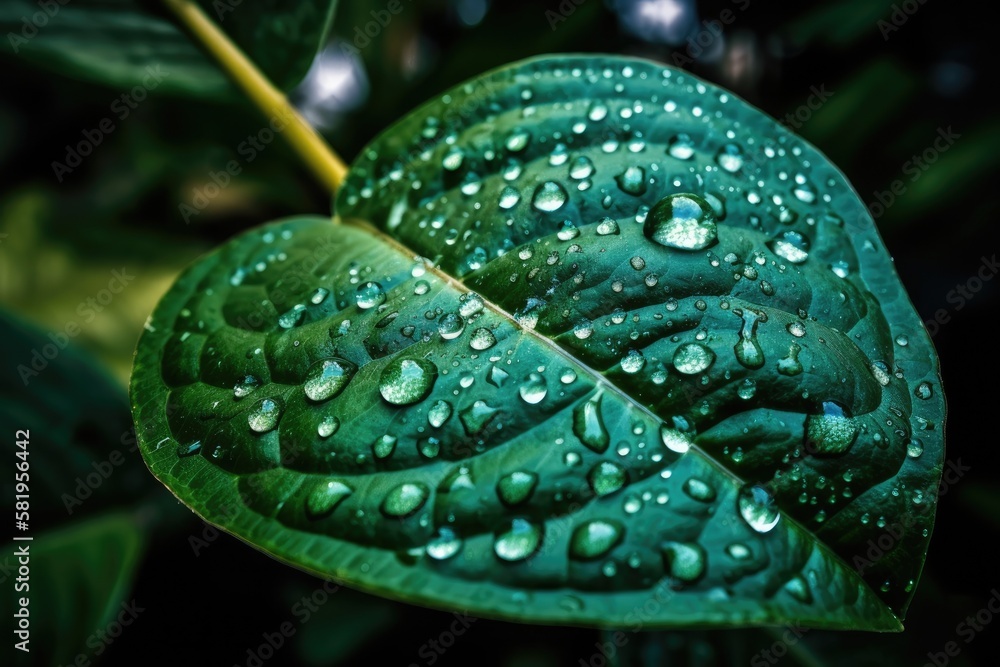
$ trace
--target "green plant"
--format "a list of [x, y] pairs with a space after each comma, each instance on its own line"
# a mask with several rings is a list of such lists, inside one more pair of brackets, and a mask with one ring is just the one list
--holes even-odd
[[[943, 457], [943, 399], [934, 351], [897, 278], [868, 213], [844, 178], [819, 152], [740, 100], [683, 72], [632, 58], [557, 56], [519, 63], [475, 79], [408, 115], [359, 154], [337, 196], [334, 218], [303, 218], [274, 223], [233, 240], [189, 269], [160, 304], [138, 348], [131, 396], [143, 454], [155, 475], [197, 513], [290, 564], [384, 595], [516, 620], [622, 626], [651, 598], [659, 603], [645, 627], [798, 623], [817, 627], [898, 630], [924, 560]], [[236, 57], [227, 64], [271, 115], [283, 103]], [[326, 182], [341, 180], [337, 165], [306, 131], [300, 144]], [[899, 536], [873, 557], [868, 544], [888, 524]]]

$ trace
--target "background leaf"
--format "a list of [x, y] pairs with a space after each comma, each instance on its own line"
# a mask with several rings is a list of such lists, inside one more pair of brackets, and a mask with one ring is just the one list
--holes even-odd
[[[0, 7], [0, 29], [7, 37], [4, 48], [7, 55], [25, 58], [51, 70], [73, 77], [122, 89], [143, 86], [164, 93], [228, 99], [239, 94], [200, 46], [166, 17], [157, 3], [134, 0], [82, 0], [53, 6], [51, 16], [30, 0], [11, 0]], [[328, 35], [336, 0], [320, 0], [297, 3], [291, 8], [274, 0], [234, 3], [199, 0], [208, 17], [220, 25], [277, 86], [288, 90], [301, 80]]]

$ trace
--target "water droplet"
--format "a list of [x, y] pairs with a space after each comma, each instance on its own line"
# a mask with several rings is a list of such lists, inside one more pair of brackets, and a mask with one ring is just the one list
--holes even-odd
[[573, 432], [585, 446], [598, 453], [602, 453], [607, 450], [610, 442], [610, 436], [604, 424], [600, 409], [602, 395], [599, 393], [588, 400], [581, 403], [574, 409], [573, 418]]
[[709, 204], [699, 196], [691, 194], [674, 194], [663, 198], [650, 210], [643, 227], [643, 231], [646, 237], [663, 246], [685, 250], [702, 250], [717, 242], [717, 233], [716, 217]]
[[705, 573], [707, 562], [707, 556], [704, 549], [699, 545], [694, 543], [672, 542], [666, 542], [661, 547], [665, 568], [673, 578], [686, 583], [691, 583], [700, 579]]
[[788, 349], [788, 355], [784, 358], [778, 360], [777, 367], [778, 373], [787, 376], [795, 376], [802, 373], [803, 367], [797, 356], [802, 349], [799, 345], [792, 343]]
[[438, 331], [443, 340], [451, 340], [462, 334], [465, 328], [465, 322], [461, 315], [454, 313], [445, 313], [438, 321]]
[[796, 575], [787, 581], [783, 588], [792, 597], [798, 601], [805, 604], [809, 604], [813, 602], [813, 597], [807, 582], [803, 577]]
[[315, 520], [328, 516], [341, 502], [353, 493], [353, 489], [342, 481], [331, 480], [324, 484], [318, 485], [310, 492], [305, 501], [305, 509], [309, 518]]
[[645, 358], [641, 352], [633, 349], [628, 351], [626, 355], [620, 360], [621, 368], [625, 373], [632, 374], [639, 372], [645, 366]]
[[678, 347], [673, 357], [672, 362], [675, 368], [680, 372], [687, 375], [694, 375], [703, 372], [711, 366], [715, 359], [715, 355], [713, 351], [707, 347], [698, 343], [687, 343]]
[[443, 400], [437, 400], [428, 411], [428, 422], [432, 427], [439, 428], [448, 421], [452, 414], [452, 408], [451, 404]]
[[570, 541], [569, 552], [571, 557], [582, 560], [591, 560], [602, 557], [608, 553], [623, 540], [625, 529], [621, 523], [613, 520], [602, 520], [598, 519], [585, 522], [577, 527], [573, 532]]
[[853, 445], [859, 432], [859, 428], [847, 414], [844, 408], [833, 400], [822, 403], [823, 414], [812, 414], [807, 416], [805, 423], [807, 451], [820, 456], [830, 456], [843, 454]]
[[477, 435], [493, 417], [500, 410], [489, 405], [480, 399], [461, 411], [459, 417], [468, 435], [473, 436]]
[[264, 433], [273, 430], [277, 425], [284, 407], [280, 398], [274, 398], [264, 398], [259, 400], [253, 409], [248, 415], [248, 423], [251, 429], [258, 433]]
[[731, 173], [735, 173], [743, 166], [744, 162], [741, 149], [738, 145], [730, 143], [721, 147], [716, 156], [716, 161], [719, 166], [726, 171]]
[[757, 328], [761, 315], [755, 311], [745, 308], [740, 313], [743, 322], [738, 341], [734, 347], [734, 352], [738, 362], [746, 368], [755, 369], [761, 368], [765, 362], [765, 356], [757, 338]]
[[518, 388], [519, 394], [522, 400], [529, 404], [537, 404], [543, 400], [547, 394], [547, 384], [544, 376], [538, 373], [531, 373]]
[[571, 368], [567, 368], [563, 370], [560, 376], [561, 383], [566, 384], [572, 384], [577, 379], [577, 375], [576, 371]]
[[620, 174], [615, 177], [616, 182], [620, 190], [630, 195], [639, 196], [646, 192], [647, 186], [645, 172], [644, 168], [637, 166], [629, 166]]
[[605, 217], [598, 224], [596, 230], [597, 235], [601, 236], [612, 235], [617, 235], [621, 232], [618, 223], [613, 218]]
[[548, 181], [539, 185], [536, 189], [533, 196], [532, 203], [533, 207], [540, 211], [547, 212], [553, 212], [559, 209], [567, 202], [568, 194], [561, 184], [552, 181]]
[[695, 152], [695, 147], [694, 142], [688, 134], [682, 133], [670, 138], [668, 145], [668, 154], [678, 159], [685, 160], [691, 159]]
[[430, 392], [437, 378], [437, 368], [431, 361], [421, 359], [397, 358], [388, 364], [381, 373], [379, 383], [379, 390], [383, 398], [388, 402], [395, 405], [409, 405], [423, 400]]
[[911, 458], [919, 458], [922, 454], [924, 450], [924, 446], [922, 441], [916, 438], [912, 438], [907, 445], [907, 455]]
[[250, 394], [260, 386], [260, 380], [253, 375], [245, 375], [244, 378], [235, 384], [233, 389], [234, 399], [238, 400]]
[[645, 260], [639, 256], [633, 256], [630, 260], [630, 265], [634, 270], [639, 271], [643, 270], [645, 268], [646, 264]]
[[426, 552], [429, 557], [435, 560], [445, 560], [454, 556], [460, 551], [464, 541], [457, 537], [454, 531], [447, 527], [441, 527], [438, 531], [437, 535], [427, 543]]
[[582, 180], [591, 177], [594, 172], [594, 166], [592, 161], [587, 156], [582, 156], [575, 159], [570, 165], [569, 174], [572, 179], [577, 180]]
[[930, 399], [933, 395], [933, 390], [931, 384], [927, 382], [922, 382], [914, 389], [914, 395], [918, 398], [924, 400]]
[[442, 166], [445, 170], [454, 171], [460, 168], [464, 158], [464, 153], [461, 148], [452, 146], [444, 156], [442, 160]]
[[428, 487], [421, 483], [403, 483], [391, 490], [385, 498], [381, 506], [382, 513], [390, 517], [403, 518], [411, 515], [420, 509], [428, 499], [429, 493]]
[[524, 150], [527, 146], [531, 137], [530, 133], [526, 130], [516, 128], [508, 135], [505, 141], [506, 149], [512, 152], [519, 152]]
[[725, 549], [726, 552], [732, 559], [740, 561], [749, 559], [752, 555], [751, 550], [745, 545], [741, 543], [730, 543]]
[[487, 376], [487, 382], [499, 388], [502, 388], [505, 382], [509, 377], [509, 374], [499, 366], [494, 364], [490, 369]]
[[535, 472], [516, 471], [501, 478], [497, 484], [497, 493], [500, 500], [509, 507], [523, 503], [530, 499], [538, 483], [538, 476]]
[[742, 517], [753, 530], [760, 533], [767, 533], [776, 526], [780, 519], [780, 514], [775, 501], [770, 492], [763, 485], [743, 485], [738, 494], [738, 508]]
[[835, 275], [841, 278], [847, 278], [850, 274], [849, 264], [846, 261], [841, 260], [831, 263], [831, 269]]
[[604, 461], [597, 463], [589, 472], [587, 478], [591, 488], [598, 497], [602, 497], [615, 493], [624, 487], [627, 481], [627, 474], [625, 469], [617, 463]]
[[675, 429], [662, 425], [660, 429], [660, 434], [663, 444], [671, 451], [680, 454], [686, 453], [690, 449], [692, 442], [682, 433]]
[[397, 444], [397, 437], [386, 434], [375, 440], [371, 447], [376, 458], [381, 459], [389, 458], [394, 452]]
[[192, 456], [200, 452], [202, 448], [202, 444], [201, 441], [195, 441], [186, 445], [178, 445], [176, 452], [178, 457], [182, 458]]
[[492, 347], [497, 343], [497, 339], [491, 330], [485, 327], [481, 327], [474, 330], [470, 339], [470, 347], [475, 350], [480, 351], [486, 350]]
[[418, 441], [417, 446], [418, 452], [424, 457], [428, 459], [434, 459], [439, 455], [441, 447], [441, 443], [439, 439], [435, 437], [427, 437]]
[[755, 396], [757, 390], [756, 381], [751, 378], [745, 378], [740, 384], [737, 390], [737, 395], [744, 400], [749, 400]]
[[380, 284], [376, 282], [367, 282], [357, 287], [356, 298], [356, 302], [359, 308], [364, 309], [369, 309], [382, 304], [386, 300], [386, 296]]
[[337, 417], [328, 415], [321, 420], [317, 427], [317, 433], [319, 437], [326, 438], [334, 434], [339, 429], [340, 421]]
[[498, 204], [501, 209], [508, 210], [514, 207], [520, 200], [520, 193], [518, 189], [512, 186], [508, 185], [503, 188], [500, 194]]
[[414, 285], [414, 295], [422, 295], [427, 294], [430, 288], [430, 284], [425, 280], [418, 280]]
[[320, 360], [312, 364], [307, 372], [305, 381], [303, 385], [304, 393], [310, 400], [318, 402], [330, 399], [341, 393], [351, 380], [357, 370], [357, 366], [351, 362], [337, 357]]
[[873, 376], [880, 385], [887, 386], [891, 381], [891, 376], [887, 365], [881, 361], [875, 361], [870, 364], [869, 369]]
[[711, 502], [715, 500], [716, 496], [716, 490], [708, 482], [696, 477], [691, 477], [684, 482], [682, 489], [688, 496], [695, 500], [702, 502]]
[[494, 552], [500, 559], [510, 562], [525, 560], [535, 553], [542, 543], [543, 530], [541, 525], [534, 524], [525, 519], [516, 518], [512, 520], [509, 528], [495, 537], [494, 546]]
[[293, 328], [299, 325], [304, 318], [306, 307], [301, 304], [297, 304], [283, 314], [279, 318], [278, 323], [282, 328], [289, 329]]
[[808, 259], [810, 246], [809, 240], [802, 234], [798, 232], [789, 230], [784, 232], [776, 238], [768, 242], [768, 247], [777, 255], [794, 264], [799, 264], [804, 262]]
[[798, 321], [790, 323], [786, 326], [786, 330], [792, 335], [796, 337], [803, 337], [806, 333], [806, 329], [803, 323]]

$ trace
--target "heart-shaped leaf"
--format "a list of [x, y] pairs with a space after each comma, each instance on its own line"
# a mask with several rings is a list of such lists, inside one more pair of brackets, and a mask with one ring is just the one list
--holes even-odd
[[[136, 86], [176, 94], [219, 97], [235, 94], [228, 79], [207, 54], [164, 15], [156, 14], [140, 0], [81, 0], [53, 2], [46, 6], [27, 0], [6, 0], [0, 7], [0, 28], [5, 36], [7, 52], [69, 76], [128, 90]], [[327, 38], [336, 1], [318, 0], [289, 4], [272, 0], [249, 2], [198, 0], [207, 14], [245, 51], [280, 88], [290, 89], [304, 77], [315, 55]]]
[[413, 112], [363, 150], [337, 200], [340, 227], [321, 219], [288, 220], [241, 236], [189, 269], [162, 301], [138, 347], [131, 392], [144, 455], [154, 473], [199, 514], [282, 560], [356, 587], [409, 601], [524, 621], [642, 627], [786, 623], [835, 628], [898, 630], [927, 549], [943, 455], [943, 403], [933, 349], [864, 207], [841, 173], [813, 148], [737, 98], [677, 70], [635, 59], [567, 56], [530, 60], [486, 74]]

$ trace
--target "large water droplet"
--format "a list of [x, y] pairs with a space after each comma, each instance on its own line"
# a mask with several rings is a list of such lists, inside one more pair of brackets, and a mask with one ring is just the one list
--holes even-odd
[[534, 554], [541, 544], [543, 533], [542, 527], [524, 519], [516, 518], [512, 520], [509, 528], [495, 537], [494, 550], [497, 556], [504, 561], [513, 562], [524, 560]]
[[715, 500], [716, 496], [716, 490], [708, 482], [696, 477], [691, 477], [684, 482], [682, 489], [688, 496], [695, 500], [702, 502], [711, 502]]
[[598, 497], [602, 497], [615, 493], [625, 486], [627, 479], [627, 472], [622, 466], [616, 463], [604, 461], [596, 464], [589, 472], [587, 477], [591, 488]]
[[279, 397], [260, 399], [248, 415], [248, 424], [253, 431], [260, 433], [268, 432], [274, 429], [277, 425], [281, 415], [283, 407], [282, 401]]
[[320, 360], [311, 365], [307, 373], [303, 387], [305, 395], [311, 400], [316, 402], [328, 400], [339, 394], [346, 387], [357, 370], [357, 366], [351, 362], [337, 357]]
[[457, 337], [463, 333], [465, 326], [465, 322], [461, 315], [454, 313], [445, 313], [438, 321], [438, 331], [441, 337], [445, 340], [451, 340]]
[[820, 456], [832, 456], [844, 453], [853, 445], [860, 429], [846, 413], [843, 407], [832, 401], [822, 403], [823, 414], [809, 414], [805, 421], [807, 451]]
[[668, 154], [678, 159], [685, 160], [691, 159], [695, 152], [695, 143], [688, 134], [682, 133], [670, 138], [668, 145]]
[[398, 439], [394, 436], [386, 434], [375, 440], [372, 446], [373, 453], [377, 459], [384, 459], [388, 458], [394, 453]]
[[353, 493], [353, 488], [340, 481], [333, 480], [315, 487], [308, 495], [305, 502], [305, 509], [309, 518], [315, 520], [328, 516], [342, 501]]
[[475, 350], [480, 351], [486, 350], [492, 347], [497, 343], [497, 339], [491, 330], [485, 327], [481, 327], [474, 330], [470, 339], [470, 347]]
[[238, 400], [248, 395], [260, 386], [260, 381], [255, 375], [246, 375], [244, 378], [235, 384], [233, 389], [234, 399]]
[[683, 433], [676, 429], [670, 428], [662, 424], [660, 431], [661, 440], [666, 447], [671, 451], [680, 454], [686, 453], [690, 448], [692, 443]]
[[520, 385], [518, 389], [520, 397], [528, 404], [536, 404], [542, 401], [547, 394], [547, 384], [544, 376], [538, 373], [531, 373]]
[[340, 421], [336, 416], [328, 415], [321, 420], [317, 427], [317, 433], [320, 438], [327, 438], [334, 434], [340, 428]]
[[707, 556], [704, 549], [699, 545], [694, 543], [672, 542], [666, 542], [661, 547], [665, 568], [671, 577], [685, 583], [693, 583], [704, 575], [707, 564]]
[[784, 232], [776, 238], [768, 242], [768, 247], [777, 255], [794, 264], [799, 264], [804, 262], [808, 259], [810, 246], [809, 240], [802, 234], [798, 232], [789, 230]]
[[757, 532], [766, 533], [773, 529], [778, 523], [781, 516], [776, 503], [770, 492], [763, 486], [746, 484], [739, 490], [737, 502], [740, 514], [750, 527]]
[[279, 318], [278, 323], [282, 328], [289, 329], [293, 328], [299, 325], [303, 319], [307, 308], [301, 304], [297, 304], [283, 314]]
[[516, 471], [501, 478], [497, 484], [497, 494], [502, 503], [510, 507], [526, 502], [533, 494], [538, 482], [538, 476], [535, 472]]
[[536, 189], [533, 196], [532, 203], [533, 207], [540, 211], [547, 212], [553, 212], [559, 209], [567, 202], [568, 196], [566, 190], [559, 183], [552, 181], [548, 181], [539, 185]]
[[673, 357], [672, 362], [675, 368], [680, 372], [687, 375], [694, 375], [703, 372], [711, 366], [715, 359], [715, 354], [711, 349], [698, 343], [687, 343], [678, 347]]
[[625, 356], [621, 359], [620, 364], [622, 369], [625, 373], [632, 374], [639, 372], [645, 366], [645, 357], [640, 351], [632, 349], [628, 351]]
[[391, 490], [385, 498], [381, 507], [384, 514], [390, 517], [403, 518], [411, 515], [420, 509], [428, 499], [429, 493], [427, 486], [421, 483], [403, 483]]
[[630, 195], [639, 196], [646, 192], [647, 186], [645, 172], [644, 168], [637, 166], [629, 166], [620, 174], [615, 177], [616, 182], [620, 190]]
[[359, 308], [364, 309], [369, 309], [382, 304], [386, 300], [386, 296], [380, 284], [376, 282], [367, 282], [357, 287], [356, 298], [356, 302]]
[[744, 161], [740, 147], [738, 145], [730, 143], [723, 146], [718, 152], [716, 156], [716, 161], [719, 166], [727, 172], [734, 173], [738, 171], [743, 165]]
[[508, 210], [514, 207], [520, 200], [520, 193], [518, 189], [512, 186], [508, 185], [503, 188], [500, 194], [498, 204], [501, 209]]
[[588, 178], [594, 174], [594, 166], [592, 161], [587, 156], [582, 156], [575, 159], [570, 165], [569, 174], [572, 179], [577, 180], [582, 180]]
[[447, 527], [442, 527], [438, 530], [438, 534], [427, 543], [426, 552], [429, 557], [435, 560], [444, 560], [452, 557], [458, 553], [463, 545], [463, 541], [457, 537], [454, 531]]
[[428, 423], [435, 428], [439, 428], [448, 421], [452, 414], [452, 408], [451, 404], [443, 400], [437, 400], [434, 404], [428, 411]]
[[607, 450], [610, 442], [610, 436], [604, 424], [600, 409], [602, 395], [598, 394], [590, 399], [581, 403], [574, 409], [573, 418], [573, 432], [585, 446], [598, 453], [602, 453]]
[[582, 524], [575, 529], [570, 539], [569, 553], [571, 557], [582, 560], [591, 560], [604, 556], [620, 543], [624, 537], [625, 528], [621, 523], [613, 520], [591, 520]]
[[684, 250], [699, 250], [709, 247], [717, 242], [718, 235], [715, 214], [708, 202], [694, 194], [685, 193], [668, 195], [662, 199], [650, 210], [643, 227], [644, 236], [663, 246]]
[[388, 402], [395, 405], [409, 405], [423, 400], [430, 392], [437, 378], [437, 367], [431, 362], [424, 359], [396, 358], [382, 370], [379, 382], [379, 390], [383, 398]]
[[734, 348], [735, 355], [739, 363], [745, 367], [752, 369], [761, 368], [765, 362], [764, 353], [757, 339], [756, 335], [760, 314], [745, 307], [741, 312], [743, 324], [739, 334], [739, 339]]

